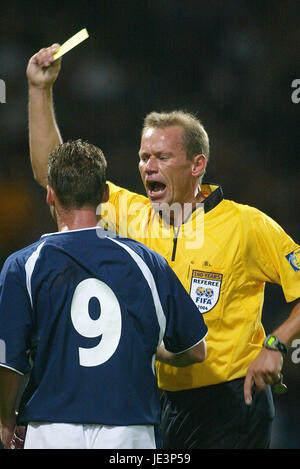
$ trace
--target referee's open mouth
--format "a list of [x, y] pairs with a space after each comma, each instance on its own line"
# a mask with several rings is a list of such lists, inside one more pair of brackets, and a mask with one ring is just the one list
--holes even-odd
[[167, 186], [163, 183], [159, 181], [148, 181], [146, 182], [148, 197], [152, 200], [157, 200], [165, 196], [167, 191]]

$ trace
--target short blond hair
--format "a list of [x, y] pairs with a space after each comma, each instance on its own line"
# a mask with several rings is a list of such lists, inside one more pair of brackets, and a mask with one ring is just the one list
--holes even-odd
[[208, 135], [203, 126], [200, 120], [196, 118], [193, 114], [180, 110], [176, 110], [171, 112], [152, 112], [147, 115], [144, 120], [144, 125], [142, 131], [142, 136], [148, 128], [164, 128], [172, 126], [179, 126], [183, 128], [183, 147], [186, 151], [188, 158], [191, 158], [198, 154], [203, 154], [208, 161], [209, 157], [209, 140]]

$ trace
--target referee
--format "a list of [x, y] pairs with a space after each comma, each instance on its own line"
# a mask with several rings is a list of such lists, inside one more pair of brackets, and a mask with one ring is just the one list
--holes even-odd
[[[274, 410], [271, 386], [284, 389], [281, 383], [281, 371], [287, 347], [300, 330], [300, 248], [274, 220], [255, 208], [233, 202], [224, 198], [221, 186], [217, 184], [202, 184], [209, 156], [209, 139], [203, 125], [192, 115], [180, 111], [169, 113], [151, 113], [145, 118], [139, 154], [139, 169], [145, 187], [147, 198], [110, 183], [110, 199], [100, 214], [103, 225], [142, 242], [165, 257], [201, 312], [208, 327], [207, 344], [207, 361], [180, 369], [169, 365], [157, 363], [158, 384], [162, 390], [162, 429], [165, 448], [269, 448]], [[52, 86], [59, 72], [60, 62], [51, 63], [55, 46], [41, 51], [30, 59], [27, 70], [29, 93], [30, 152], [34, 176], [45, 187], [48, 154], [61, 140], [53, 112]], [[280, 283], [287, 302], [293, 303], [289, 317], [267, 339], [261, 321], [265, 282]]]

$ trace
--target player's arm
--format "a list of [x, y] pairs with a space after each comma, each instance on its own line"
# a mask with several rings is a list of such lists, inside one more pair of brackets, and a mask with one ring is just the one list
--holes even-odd
[[164, 333], [163, 340], [157, 349], [156, 356], [157, 361], [161, 362], [168, 365], [179, 367], [183, 367], [204, 361], [206, 358], [206, 345], [205, 338], [208, 331], [202, 315], [185, 289], [177, 276], [162, 256], [158, 256], [161, 269], [159, 279], [163, 280], [164, 290], [167, 291], [167, 297], [162, 295], [163, 300], [162, 304], [166, 315], [166, 327]]
[[[254, 384], [257, 391], [264, 389], [268, 384], [273, 385], [279, 381], [280, 381], [280, 375], [283, 364], [283, 357], [280, 351], [267, 349], [264, 346], [261, 352], [256, 359], [250, 366], [247, 371], [244, 386], [244, 393], [245, 401], [249, 406], [252, 402], [252, 397], [251, 392]], [[300, 334], [300, 299], [293, 308], [287, 320], [282, 323], [273, 333], [283, 343], [287, 346], [291, 343], [294, 338]]]
[[[9, 448], [10, 442], [14, 432], [16, 423], [16, 414], [24, 389], [27, 384], [28, 374], [31, 370], [32, 366], [29, 353], [31, 340], [30, 339], [33, 328], [33, 319], [32, 308], [29, 294], [27, 288], [24, 264], [25, 258], [19, 253], [14, 253], [6, 259], [0, 274], [0, 437], [5, 447]], [[20, 438], [15, 438], [16, 443], [20, 441]]]
[[29, 100], [28, 107], [29, 129], [29, 142], [31, 163], [35, 179], [44, 187], [46, 187], [48, 158], [51, 151], [55, 149], [58, 144], [62, 143], [62, 139], [55, 118], [53, 98], [53, 85], [59, 73], [61, 60], [60, 58], [53, 62], [53, 55], [59, 46], [57, 43], [50, 47], [42, 49], [29, 60], [26, 73], [27, 73]]
[[166, 349], [163, 343], [158, 347], [156, 355], [156, 359], [161, 362], [173, 366], [182, 367], [201, 362], [205, 360], [206, 356], [206, 344], [204, 339], [193, 347], [185, 351], [180, 353], [175, 353], [177, 354], [171, 352]]
[[10, 444], [13, 438], [16, 424], [16, 408], [22, 377], [19, 373], [4, 367], [0, 365], [0, 437], [5, 449], [10, 449]]

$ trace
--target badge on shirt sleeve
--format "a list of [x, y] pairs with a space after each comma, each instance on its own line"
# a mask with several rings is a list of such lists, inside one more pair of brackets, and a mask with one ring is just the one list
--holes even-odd
[[223, 275], [218, 273], [201, 271], [197, 270], [193, 270], [192, 275], [190, 291], [190, 295], [196, 305], [200, 311], [204, 314], [213, 309], [217, 303], [219, 299]]
[[292, 267], [296, 272], [300, 270], [300, 248], [294, 251], [285, 256]]

